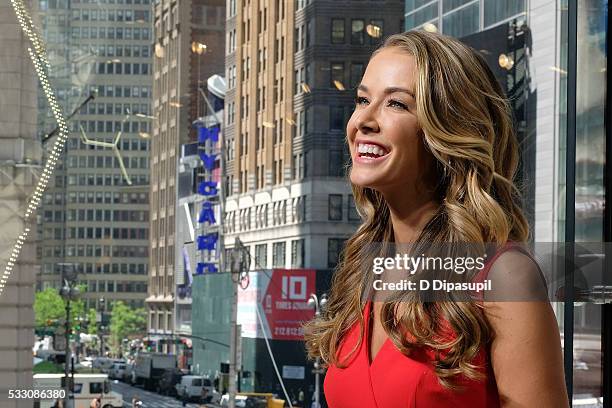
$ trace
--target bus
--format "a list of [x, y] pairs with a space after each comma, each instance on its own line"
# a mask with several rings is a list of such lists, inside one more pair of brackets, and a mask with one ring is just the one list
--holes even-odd
[[[101, 397], [101, 404], [102, 408], [123, 408], [123, 400], [122, 395], [111, 390], [111, 384], [106, 374], [74, 374], [74, 408], [89, 408], [92, 399], [96, 397]], [[51, 408], [58, 399], [62, 399], [65, 395], [64, 390], [61, 385], [64, 374], [34, 374], [33, 378], [34, 400], [40, 401], [39, 408]], [[38, 394], [35, 390], [39, 390]]]

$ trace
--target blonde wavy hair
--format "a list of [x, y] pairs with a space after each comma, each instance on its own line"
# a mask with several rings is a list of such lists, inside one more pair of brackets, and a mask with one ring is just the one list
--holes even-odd
[[[478, 52], [455, 39], [441, 34], [415, 30], [389, 36], [371, 57], [386, 48], [395, 47], [414, 57], [417, 69], [415, 81], [416, 112], [424, 145], [436, 160], [440, 183], [436, 189], [439, 208], [417, 238], [416, 244], [425, 243], [491, 243], [500, 246], [509, 241], [526, 242], [529, 237], [529, 226], [522, 211], [521, 194], [514, 181], [519, 159], [517, 142], [512, 123], [512, 111], [503, 90], [484, 59]], [[362, 265], [372, 265], [372, 258], [378, 255], [366, 249], [373, 243], [393, 243], [394, 237], [389, 208], [380, 192], [351, 184], [357, 209], [364, 221], [344, 247], [332, 281], [327, 308], [320, 316], [305, 324], [305, 340], [309, 358], [321, 357], [325, 365], [343, 366], [364, 340], [364, 322], [362, 311], [365, 305], [364, 294], [371, 288], [372, 274], [363, 274]], [[481, 348], [490, 342], [494, 335], [479, 303], [458, 301], [450, 294], [436, 302], [425, 301], [411, 290], [399, 297], [385, 300], [381, 312], [381, 321], [385, 331], [397, 348], [407, 356], [414, 348], [429, 347], [438, 355], [433, 364], [441, 385], [453, 389], [457, 387], [452, 378], [460, 374], [472, 379], [483, 379], [482, 371], [472, 362]], [[339, 362], [337, 353], [341, 341], [356, 321], [361, 325], [359, 341], [345, 360]], [[454, 339], [444, 338], [440, 324], [445, 319], [456, 335]], [[404, 335], [407, 331], [412, 335], [411, 341]]]

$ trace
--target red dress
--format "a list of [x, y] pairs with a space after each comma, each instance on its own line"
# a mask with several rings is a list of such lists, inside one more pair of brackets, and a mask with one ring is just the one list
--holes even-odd
[[[463, 386], [463, 391], [452, 391], [441, 386], [431, 363], [434, 359], [433, 351], [426, 349], [414, 350], [409, 358], [402, 354], [388, 337], [370, 365], [369, 360], [369, 322], [371, 300], [364, 306], [365, 335], [360, 347], [351, 357], [346, 368], [339, 368], [333, 365], [328, 368], [324, 383], [325, 397], [330, 408], [438, 408], [442, 407], [465, 408], [494, 408], [500, 406], [498, 394], [493, 372], [489, 364], [490, 350], [483, 346], [473, 362], [479, 366], [483, 367], [482, 372], [486, 374], [486, 379], [481, 381], [471, 380], [463, 376], [455, 377], [454, 381]], [[360, 323], [356, 322], [339, 345], [338, 355], [342, 361], [358, 342]], [[485, 266], [473, 281], [484, 280], [494, 259], [511, 246], [509, 242], [486, 262]]]

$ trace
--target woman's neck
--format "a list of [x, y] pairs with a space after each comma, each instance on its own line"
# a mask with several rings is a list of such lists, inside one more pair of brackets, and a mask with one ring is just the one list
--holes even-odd
[[394, 234], [395, 243], [414, 243], [425, 226], [431, 219], [439, 208], [440, 204], [429, 194], [423, 194], [419, 193], [411, 194], [405, 192], [402, 194], [397, 194], [393, 196], [384, 195], [390, 211], [390, 218], [392, 223]]

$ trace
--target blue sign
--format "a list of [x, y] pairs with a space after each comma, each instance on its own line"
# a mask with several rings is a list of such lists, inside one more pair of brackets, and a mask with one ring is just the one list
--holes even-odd
[[198, 184], [198, 193], [204, 197], [197, 223], [201, 224], [201, 232], [197, 238], [197, 249], [202, 253], [201, 261], [197, 263], [196, 271], [196, 275], [213, 273], [217, 273], [219, 268], [219, 226], [216, 219], [214, 209], [214, 203], [219, 201], [219, 193], [218, 182], [214, 180], [213, 174], [217, 157], [217, 153], [213, 153], [216, 149], [216, 144], [219, 140], [219, 134], [220, 128], [217, 126], [211, 128], [201, 127], [198, 128], [198, 141], [199, 155], [203, 163], [203, 172], [199, 175], [203, 178]]

